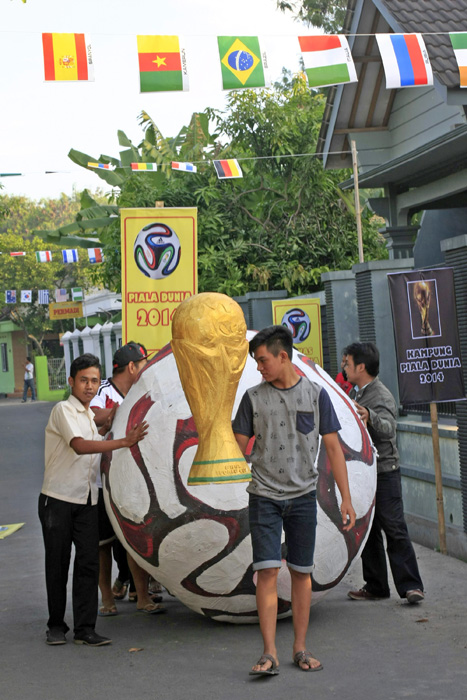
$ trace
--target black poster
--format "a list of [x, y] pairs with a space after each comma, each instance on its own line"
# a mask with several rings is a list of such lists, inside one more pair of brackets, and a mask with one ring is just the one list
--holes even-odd
[[388, 274], [388, 279], [396, 346], [400, 400], [403, 405], [408, 404], [453, 401], [465, 398], [458, 331], [453, 272], [452, 268], [437, 269]]

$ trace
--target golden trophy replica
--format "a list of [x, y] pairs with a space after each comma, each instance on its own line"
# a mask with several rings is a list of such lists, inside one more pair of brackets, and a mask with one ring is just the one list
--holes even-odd
[[246, 325], [241, 307], [228, 296], [217, 293], [201, 293], [186, 300], [177, 307], [172, 322], [172, 339], [171, 344], [185, 395], [192, 412], [199, 438], [198, 447], [188, 479], [188, 485], [251, 481], [251, 473], [232, 431], [231, 423], [232, 411], [238, 385], [248, 354], [248, 342], [246, 338]]
[[422, 335], [430, 336], [434, 334], [434, 332], [431, 327], [428, 320], [431, 297], [431, 292], [429, 283], [423, 281], [419, 281], [414, 286], [413, 294], [419, 310], [421, 318], [421, 331]]

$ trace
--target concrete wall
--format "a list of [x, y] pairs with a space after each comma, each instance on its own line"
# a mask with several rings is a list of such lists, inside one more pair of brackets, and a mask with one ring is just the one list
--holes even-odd
[[[435, 549], [439, 548], [437, 501], [436, 494], [431, 424], [421, 419], [409, 418], [398, 420], [398, 434], [397, 438], [401, 461], [402, 482], [405, 511], [410, 533], [413, 539], [421, 544]], [[467, 536], [463, 529], [463, 515], [458, 446], [457, 426], [441, 420], [439, 427], [444, 510], [448, 553], [467, 560]]]

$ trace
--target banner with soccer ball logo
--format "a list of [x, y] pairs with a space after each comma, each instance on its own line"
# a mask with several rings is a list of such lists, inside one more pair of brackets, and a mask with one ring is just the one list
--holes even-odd
[[197, 208], [145, 208], [141, 209], [121, 209], [122, 290], [122, 344], [133, 341], [143, 344], [150, 354], [156, 352], [171, 341], [171, 325], [173, 313], [181, 302], [197, 293]]
[[294, 349], [310, 358], [318, 365], [323, 366], [323, 355], [321, 325], [320, 300], [316, 298], [293, 298], [277, 301], [272, 301], [273, 325], [285, 325], [291, 332], [293, 337]]

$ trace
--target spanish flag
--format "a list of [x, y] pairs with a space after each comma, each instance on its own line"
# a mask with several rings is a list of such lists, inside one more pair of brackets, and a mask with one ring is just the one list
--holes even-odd
[[44, 67], [45, 81], [94, 81], [94, 75], [90, 41], [84, 34], [62, 33], [43, 33], [42, 37], [44, 60]]
[[137, 42], [140, 76], [140, 92], [174, 91], [188, 91], [188, 76], [186, 64], [185, 51], [178, 36], [146, 35], [137, 35]]
[[219, 179], [242, 178], [243, 174], [240, 165], [236, 159], [231, 159], [227, 160], [214, 160], [213, 163], [216, 170], [217, 175]]

